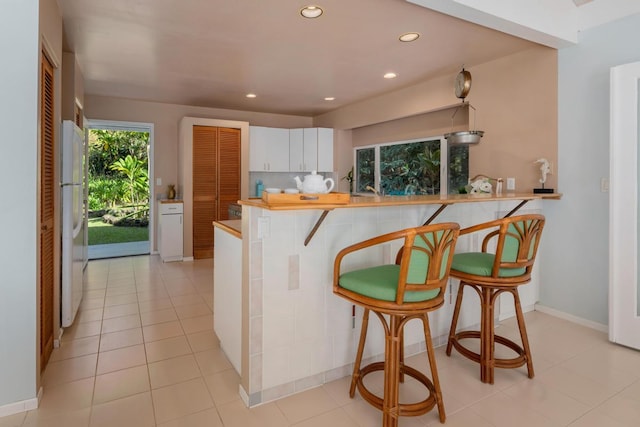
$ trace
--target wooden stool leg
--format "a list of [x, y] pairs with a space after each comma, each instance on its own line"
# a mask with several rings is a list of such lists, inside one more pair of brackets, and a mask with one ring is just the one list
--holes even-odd
[[431, 372], [432, 380], [435, 390], [435, 394], [438, 410], [440, 422], [445, 424], [446, 417], [437, 369], [435, 355], [435, 351], [433, 347], [428, 314], [425, 313], [422, 317], [425, 337], [425, 341], [428, 358]]
[[527, 364], [528, 375], [529, 379], [534, 377], [534, 371], [528, 338], [525, 325], [524, 317], [522, 312], [521, 305], [517, 288], [511, 292], [514, 298], [516, 315], [519, 328], [520, 335], [522, 342]]
[[464, 286], [464, 282], [460, 281], [459, 287], [456, 300], [452, 321], [449, 333], [448, 341], [446, 351], [447, 356], [450, 356], [452, 348], [453, 342], [456, 332], [457, 323], [460, 311], [463, 295]]
[[487, 287], [482, 287], [481, 294], [481, 315], [480, 348], [481, 381], [490, 384], [494, 384], [494, 353], [495, 349], [494, 340], [494, 301], [492, 297], [492, 289]]
[[392, 315], [390, 317], [388, 333], [385, 338], [384, 386], [383, 411], [383, 427], [397, 427], [399, 414], [399, 393], [400, 353], [401, 330], [402, 324], [400, 316]]
[[363, 352], [367, 333], [369, 317], [369, 309], [365, 307], [363, 315], [360, 338], [353, 371], [349, 394], [352, 399], [355, 394], [356, 385], [357, 381], [360, 376], [360, 369]]
[[[402, 368], [404, 365], [404, 337], [403, 328], [401, 328], [400, 333], [400, 348], [399, 359], [400, 367]], [[404, 374], [401, 368], [400, 372], [399, 377], [399, 381], [400, 383], [404, 383]]]

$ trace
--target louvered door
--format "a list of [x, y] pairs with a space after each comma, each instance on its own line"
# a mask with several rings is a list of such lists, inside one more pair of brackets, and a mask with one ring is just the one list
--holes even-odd
[[224, 220], [229, 219], [228, 212], [229, 205], [237, 202], [240, 198], [240, 129], [226, 128], [218, 128], [218, 161], [219, 165], [218, 169], [219, 173], [218, 178], [218, 207], [216, 220]]
[[217, 178], [217, 165], [218, 134], [216, 127], [200, 126], [193, 126], [193, 253], [194, 259], [213, 258], [213, 227], [212, 223], [216, 218], [217, 207], [216, 200]]
[[213, 236], [213, 221], [228, 219], [228, 210], [229, 204], [234, 203], [240, 198], [240, 130], [231, 128], [221, 128], [209, 126], [193, 126], [193, 259], [212, 258], [214, 243]]
[[40, 362], [41, 371], [45, 368], [53, 349], [53, 301], [54, 279], [54, 216], [55, 166], [54, 151], [55, 147], [54, 88], [54, 73], [52, 65], [43, 52], [41, 68], [41, 139], [40, 143], [41, 151], [40, 156], [41, 160], [40, 167], [41, 182], [39, 223], [40, 227]]

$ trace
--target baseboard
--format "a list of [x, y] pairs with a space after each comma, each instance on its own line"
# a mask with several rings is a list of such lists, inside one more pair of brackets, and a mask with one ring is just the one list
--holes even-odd
[[60, 343], [63, 335], [64, 330], [63, 328], [59, 328], [58, 333], [58, 337], [55, 339], [54, 340], [53, 344], [54, 348], [58, 348], [60, 347]]
[[[517, 316], [514, 309], [513, 311], [503, 312], [502, 311], [499, 313], [498, 320], [501, 321]], [[528, 305], [522, 306], [522, 312], [525, 313], [536, 310], [536, 307], [533, 303], [532, 305]]]
[[187, 262], [193, 262], [194, 260], [194, 258], [192, 257], [183, 257], [182, 261]]
[[239, 394], [242, 400], [246, 407], [249, 407], [249, 397], [248, 395], [241, 384], [239, 384]]
[[585, 319], [548, 307], [538, 304], [535, 305], [535, 310], [547, 314], [587, 327], [591, 328], [600, 332], [608, 333], [609, 329], [607, 325]]
[[42, 389], [39, 390], [38, 396], [31, 399], [24, 400], [19, 402], [12, 403], [0, 406], [0, 417], [3, 417], [19, 413], [24, 412], [38, 408], [39, 401], [39, 397], [42, 393], [41, 394]]

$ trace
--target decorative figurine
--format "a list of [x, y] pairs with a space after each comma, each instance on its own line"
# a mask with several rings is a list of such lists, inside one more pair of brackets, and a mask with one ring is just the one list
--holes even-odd
[[492, 186], [488, 178], [479, 178], [469, 183], [470, 189], [468, 192], [471, 194], [488, 193], [492, 193]]
[[545, 183], [547, 178], [547, 174], [551, 173], [550, 162], [545, 158], [540, 158], [533, 163], [540, 163], [541, 178], [539, 181], [541, 185], [541, 188], [534, 188], [533, 191], [535, 193], [553, 193], [554, 189], [545, 188]]

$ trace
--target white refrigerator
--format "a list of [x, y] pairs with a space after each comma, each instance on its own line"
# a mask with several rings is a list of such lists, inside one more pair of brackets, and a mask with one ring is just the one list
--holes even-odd
[[61, 297], [62, 327], [69, 327], [73, 322], [82, 298], [83, 290], [83, 274], [86, 264], [87, 244], [85, 231], [87, 224], [85, 210], [84, 165], [85, 143], [84, 132], [71, 121], [64, 121], [62, 127], [61, 184], [61, 194], [62, 266]]

